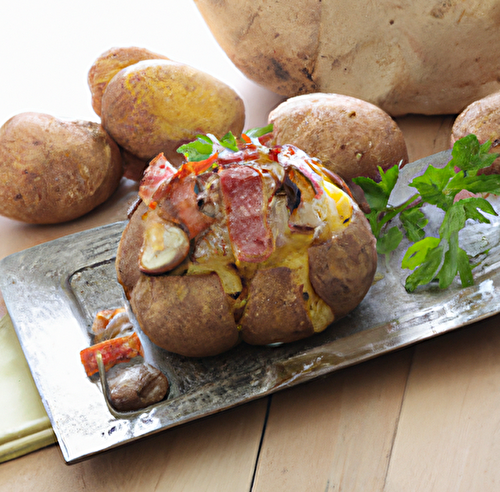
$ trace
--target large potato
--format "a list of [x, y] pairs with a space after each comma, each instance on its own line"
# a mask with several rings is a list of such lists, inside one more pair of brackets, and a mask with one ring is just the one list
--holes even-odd
[[108, 50], [102, 54], [95, 60], [88, 73], [88, 83], [92, 96], [92, 106], [97, 115], [101, 116], [102, 96], [110, 80], [121, 70], [140, 61], [155, 59], [169, 59], [166, 57], [143, 48], [133, 47], [122, 48], [116, 47]]
[[322, 331], [355, 308], [362, 300], [372, 283], [377, 263], [375, 241], [367, 221], [351, 197], [335, 185], [333, 174], [293, 145], [266, 148], [255, 140], [252, 144], [240, 145], [240, 151], [219, 150], [218, 157], [199, 162], [188, 162], [177, 171], [160, 156], [150, 165], [141, 184], [139, 193], [143, 201], [132, 216], [119, 245], [116, 263], [117, 274], [142, 329], [153, 342], [167, 350], [187, 356], [205, 356], [218, 354], [234, 346], [239, 340], [258, 345], [296, 341]]
[[8, 120], [0, 129], [0, 214], [14, 219], [31, 223], [43, 224], [63, 222], [80, 217], [105, 201], [116, 190], [122, 175], [122, 164], [118, 147], [99, 124], [91, 122], [62, 120], [46, 114], [34, 113], [22, 113]]
[[[456, 119], [452, 127], [451, 140], [451, 147], [458, 140], [470, 134], [475, 134], [481, 144], [489, 140], [492, 143], [491, 152], [499, 152], [500, 140], [500, 91], [479, 100], [469, 105]], [[484, 174], [500, 173], [500, 158], [495, 160], [492, 166], [483, 170]]]
[[243, 129], [245, 114], [243, 102], [233, 89], [211, 76], [192, 67], [177, 62], [162, 60], [141, 61], [123, 69], [110, 80], [102, 99], [102, 124], [117, 143], [133, 155], [142, 160], [150, 160], [162, 151], [173, 164], [180, 164], [183, 158], [175, 151], [179, 146], [194, 139], [201, 133], [212, 133], [220, 138], [230, 131], [238, 135]]
[[470, 103], [500, 88], [500, 69], [497, 58], [500, 42], [498, 34], [500, 0], [453, 1], [449, 0], [416, 0], [412, 2], [349, 0], [322, 1], [318, 0], [233, 1], [195, 0], [197, 6], [219, 44], [238, 68], [251, 79], [271, 90], [287, 97], [313, 92], [339, 93], [357, 97], [375, 104], [394, 116], [410, 113], [435, 114], [457, 114]]
[[312, 156], [319, 158], [325, 167], [340, 175], [344, 180], [349, 181], [358, 176], [365, 176], [376, 180], [380, 178], [378, 166], [385, 170], [396, 164], [405, 165], [408, 161], [407, 149], [403, 135], [397, 125], [387, 113], [370, 103], [345, 95], [316, 93], [290, 98], [269, 114], [269, 122], [274, 124], [274, 134], [277, 144], [287, 143], [296, 145]]

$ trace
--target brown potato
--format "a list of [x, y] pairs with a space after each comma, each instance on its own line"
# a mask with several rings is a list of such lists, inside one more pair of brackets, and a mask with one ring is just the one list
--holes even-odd
[[83, 215], [102, 203], [114, 192], [120, 181], [123, 172], [119, 148], [99, 124], [91, 122], [62, 120], [46, 114], [34, 113], [23, 113], [8, 120], [0, 129], [0, 214], [21, 221], [40, 224], [57, 223], [74, 219]]
[[129, 299], [133, 288], [136, 284], [141, 276], [141, 272], [139, 268], [139, 252], [142, 246], [145, 229], [145, 224], [143, 217], [147, 210], [147, 206], [143, 203], [141, 203], [130, 219], [123, 234], [117, 250], [117, 256], [118, 260], [116, 264], [117, 274], [117, 278]]
[[243, 102], [233, 89], [211, 76], [194, 68], [177, 62], [162, 60], [150, 60], [137, 63], [122, 70], [109, 82], [102, 99], [102, 122], [104, 127], [118, 144], [139, 159], [149, 161], [162, 151], [172, 164], [180, 164], [184, 158], [175, 151], [179, 146], [194, 139], [201, 133], [211, 133], [221, 138], [230, 130], [236, 135], [240, 134], [243, 128], [245, 113]]
[[[237, 151], [223, 150], [213, 162], [191, 163], [177, 172], [170, 169], [162, 180], [162, 159], [155, 159], [147, 173], [155, 179], [142, 181], [139, 193], [144, 202], [133, 214], [120, 242], [116, 262], [118, 280], [123, 286], [142, 330], [154, 343], [167, 350], [187, 356], [199, 357], [218, 354], [234, 346], [240, 339], [250, 344], [263, 345], [296, 341], [320, 332], [355, 308], [366, 294], [373, 280], [377, 264], [376, 243], [366, 219], [350, 195], [337, 185], [337, 178], [295, 146], [285, 145], [270, 149], [249, 143]], [[174, 222], [191, 237], [190, 251], [181, 264], [159, 275], [140, 270], [139, 260], [144, 253], [149, 231], [154, 231], [159, 221]], [[184, 247], [161, 239], [161, 235], [152, 244], [159, 252], [168, 247]]]
[[402, 132], [389, 115], [374, 105], [356, 98], [335, 94], [321, 94], [298, 96], [287, 100], [270, 113], [268, 121], [274, 125], [274, 135], [277, 144], [287, 143], [296, 145], [312, 156], [319, 158], [324, 166], [340, 176], [348, 182], [358, 176], [365, 176], [376, 180], [380, 178], [378, 165], [385, 170], [396, 164], [405, 165], [408, 161], [407, 147]]
[[[296, 283], [291, 269], [286, 267], [278, 267], [274, 268], [258, 270], [250, 285], [247, 305], [240, 322], [242, 339], [247, 343], [260, 345], [278, 342], [290, 342], [301, 339], [314, 334], [314, 328], [307, 311], [307, 304], [304, 298], [303, 285]], [[273, 327], [271, 335], [269, 327]]]
[[132, 291], [131, 306], [144, 333], [157, 345], [172, 352], [191, 357], [197, 357], [214, 355], [230, 349], [238, 342], [238, 330], [219, 278], [215, 273], [207, 275], [179, 276], [150, 276], [142, 275]]
[[[469, 105], [463, 112], [458, 115], [453, 125], [451, 135], [451, 147], [458, 140], [470, 134], [475, 134], [481, 144], [489, 140], [492, 143], [491, 152], [500, 152], [500, 92], [496, 92]], [[483, 174], [496, 174], [500, 173], [500, 158], [495, 160], [492, 166], [481, 171]]]
[[470, 103], [500, 89], [498, 58], [500, 43], [498, 31], [499, 0], [471, 2], [448, 0], [417, 0], [403, 3], [386, 0], [374, 2], [343, 0], [328, 1], [310, 0], [234, 0], [230, 1], [194, 0], [197, 6], [219, 44], [233, 62], [247, 77], [272, 91], [287, 97], [313, 92], [340, 93], [363, 99], [377, 105], [394, 117], [410, 113], [433, 114], [457, 114]]
[[309, 263], [309, 277], [312, 285], [317, 294], [330, 306], [337, 320], [344, 316], [354, 309], [365, 296], [370, 286], [375, 274], [377, 264], [376, 241], [374, 236], [370, 242], [365, 239], [371, 235], [370, 227], [363, 213], [356, 210], [351, 220], [350, 226], [324, 243], [311, 246], [308, 251]]
[[166, 57], [143, 48], [133, 47], [122, 48], [116, 47], [108, 50], [98, 57], [94, 62], [88, 73], [88, 83], [92, 96], [92, 106], [97, 115], [101, 116], [102, 97], [107, 86], [110, 80], [121, 70], [140, 61], [155, 59], [169, 59]]

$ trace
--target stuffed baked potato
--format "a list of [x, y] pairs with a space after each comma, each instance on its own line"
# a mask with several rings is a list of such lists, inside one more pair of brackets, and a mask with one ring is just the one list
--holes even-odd
[[293, 145], [269, 147], [262, 143], [269, 137], [249, 138], [244, 135], [245, 142], [233, 142], [228, 149], [213, 137], [213, 151], [208, 159], [186, 162], [177, 171], [161, 154], [151, 162], [140, 185], [141, 203], [131, 217], [120, 242], [116, 262], [117, 274], [142, 330], [157, 345], [171, 352], [194, 357], [216, 355], [231, 348], [240, 341], [260, 345], [298, 340], [322, 331], [333, 322], [346, 315], [360, 303], [372, 283], [377, 261], [374, 238], [366, 219], [340, 179]]

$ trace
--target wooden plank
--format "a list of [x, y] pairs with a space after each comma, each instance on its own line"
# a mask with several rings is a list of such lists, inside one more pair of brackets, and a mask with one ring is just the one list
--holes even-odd
[[365, 492], [382, 490], [412, 355], [411, 348], [334, 373], [325, 378], [273, 395], [253, 492], [335, 491], [344, 490]]
[[262, 399], [246, 405], [199, 421], [166, 431], [160, 434], [117, 449], [71, 466], [65, 464], [58, 447], [54, 446], [0, 465], [0, 475], [2, 479], [0, 490], [21, 492], [36, 491], [64, 492], [81, 490], [98, 491], [124, 491], [131, 492], [158, 491], [179, 492], [183, 491], [224, 492], [250, 491], [253, 474], [267, 408], [267, 399]]
[[384, 492], [416, 491], [437, 492], [479, 492], [500, 490], [500, 315], [423, 343], [417, 346], [405, 397]]

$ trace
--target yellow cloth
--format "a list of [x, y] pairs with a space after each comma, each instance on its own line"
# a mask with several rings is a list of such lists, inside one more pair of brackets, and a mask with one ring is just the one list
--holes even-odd
[[56, 442], [56, 438], [33, 380], [27, 363], [18, 340], [9, 315], [5, 315], [0, 321], [0, 345], [1, 349], [0, 366], [0, 463], [26, 454]]

